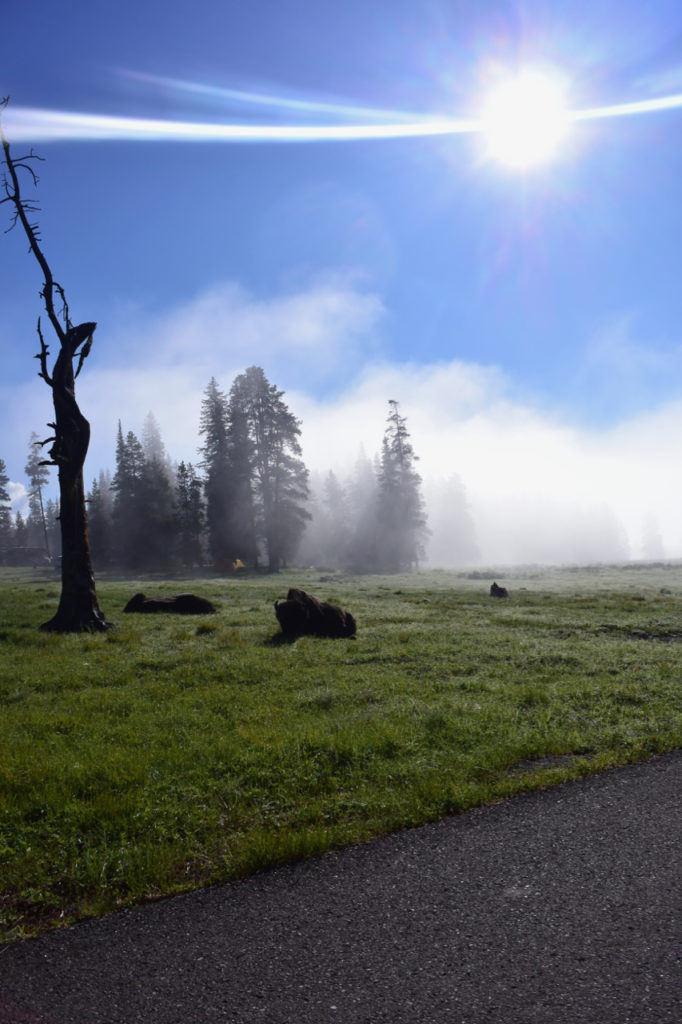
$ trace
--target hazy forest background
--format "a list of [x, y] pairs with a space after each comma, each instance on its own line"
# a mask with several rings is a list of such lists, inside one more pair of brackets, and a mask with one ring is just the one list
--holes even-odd
[[[345, 478], [333, 471], [311, 475], [306, 467], [300, 442], [300, 422], [284, 401], [284, 393], [268, 381], [262, 368], [253, 366], [235, 378], [227, 394], [212, 377], [202, 399], [196, 463], [175, 462], [166, 448], [153, 412], [149, 412], [139, 436], [119, 421], [113, 470], [107, 466], [91, 481], [86, 499], [93, 564], [96, 570], [151, 571], [189, 570], [209, 566], [225, 572], [260, 567], [273, 571], [295, 564], [359, 571], [409, 571], [424, 562], [430, 533], [415, 450], [398, 401], [388, 400], [386, 429], [372, 458], [360, 450], [353, 473]], [[8, 475], [0, 459], [0, 561], [7, 565], [40, 564], [58, 560], [60, 554], [59, 505], [49, 493], [51, 468], [45, 464], [38, 434], [31, 433], [26, 464], [28, 512], [12, 514]], [[476, 540], [463, 489], [451, 483], [450, 519], [439, 530], [450, 528], [452, 551], [462, 564], [477, 560]]]

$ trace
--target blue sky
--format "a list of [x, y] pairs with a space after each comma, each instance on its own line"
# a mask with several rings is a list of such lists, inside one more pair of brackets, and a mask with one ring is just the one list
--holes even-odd
[[[379, 447], [389, 397], [400, 400], [428, 481], [461, 477], [491, 558], [570, 558], [559, 537], [542, 548], [508, 537], [537, 537], [539, 520], [613, 522], [633, 558], [655, 550], [682, 557], [682, 531], [670, 507], [679, 502], [677, 440], [682, 423], [682, 308], [678, 247], [682, 232], [682, 107], [576, 121], [550, 163], [519, 171], [489, 157], [479, 132], [338, 141], [232, 142], [73, 137], [53, 142], [27, 126], [35, 110], [209, 125], [367, 127], [475, 118], [487, 89], [504, 71], [536, 64], [556, 70], [565, 80], [571, 110], [618, 107], [682, 95], [682, 9], [678, 2], [520, 2], [327, 2], [120, 3], [106, 6], [73, 0], [64, 11], [41, 1], [4, 14], [0, 92], [12, 98], [4, 121], [15, 155], [33, 146], [41, 155], [39, 194], [44, 250], [78, 320], [98, 320], [95, 347], [79, 381], [79, 398], [94, 430], [85, 476], [112, 465], [116, 420], [137, 431], [152, 410], [172, 457], [196, 460], [200, 395], [212, 374], [227, 388], [235, 374], [255, 362], [283, 389], [303, 422], [306, 459], [313, 468], [352, 463], [361, 443], [370, 454]], [[21, 484], [29, 434], [50, 420], [50, 392], [36, 376], [39, 275], [17, 231], [0, 237], [1, 351], [0, 452], [16, 485]], [[503, 527], [490, 510], [502, 504], [517, 525]]]

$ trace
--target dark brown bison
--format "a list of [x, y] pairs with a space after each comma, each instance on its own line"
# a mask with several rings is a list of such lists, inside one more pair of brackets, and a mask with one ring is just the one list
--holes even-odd
[[296, 588], [290, 588], [286, 600], [275, 600], [275, 612], [283, 632], [291, 636], [310, 635], [339, 638], [355, 638], [357, 630], [356, 622], [353, 616], [336, 605], [321, 601], [304, 591]]
[[490, 588], [490, 596], [498, 598], [505, 598], [509, 597], [508, 590], [504, 587], [498, 586], [496, 582], [493, 582]]
[[127, 604], [124, 609], [124, 613], [146, 613], [167, 612], [179, 614], [216, 614], [216, 607], [208, 600], [190, 593], [186, 593], [170, 597], [148, 598], [142, 593], [137, 593]]

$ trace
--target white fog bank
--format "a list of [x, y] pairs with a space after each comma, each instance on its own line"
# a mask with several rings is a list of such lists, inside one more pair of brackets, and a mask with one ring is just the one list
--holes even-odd
[[[301, 420], [303, 457], [311, 473], [349, 475], [362, 451], [370, 458], [380, 451], [390, 399], [398, 401], [418, 457], [431, 533], [427, 555], [431, 566], [535, 563], [560, 564], [682, 557], [682, 476], [679, 471], [679, 439], [682, 435], [682, 400], [669, 402], [605, 428], [586, 428], [567, 410], [548, 411], [534, 396], [518, 398], [517, 384], [500, 369], [454, 360], [431, 364], [380, 362], [383, 307], [380, 297], [362, 289], [352, 276], [330, 275], [277, 298], [261, 299], [229, 284], [209, 290], [162, 317], [108, 331], [104, 324], [78, 383], [78, 400], [92, 427], [92, 442], [85, 468], [86, 488], [102, 469], [113, 469], [117, 423], [139, 435], [149, 411], [153, 412], [170, 459], [198, 464], [200, 408], [205, 389], [212, 375], [227, 393], [235, 376], [253, 363], [262, 366], [270, 382], [282, 389], [291, 412]], [[44, 437], [52, 415], [50, 391], [35, 377], [18, 386], [0, 386], [3, 452], [14, 488], [15, 510], [26, 498], [22, 475], [31, 430]]]

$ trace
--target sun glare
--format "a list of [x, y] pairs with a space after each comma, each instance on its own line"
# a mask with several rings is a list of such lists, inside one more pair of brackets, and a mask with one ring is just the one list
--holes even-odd
[[499, 83], [490, 95], [484, 107], [482, 119], [488, 155], [509, 166], [521, 168], [548, 162], [557, 154], [568, 132], [570, 120], [562, 83], [559, 78], [545, 72], [527, 70]]

